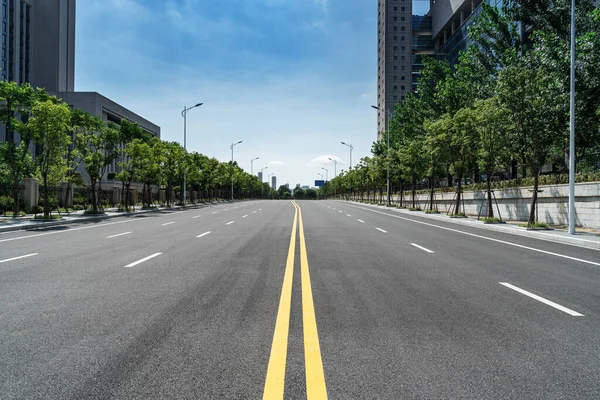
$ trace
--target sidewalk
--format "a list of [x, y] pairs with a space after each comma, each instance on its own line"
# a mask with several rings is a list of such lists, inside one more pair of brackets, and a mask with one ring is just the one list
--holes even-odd
[[[0, 216], [0, 233], [13, 231], [33, 229], [71, 224], [76, 223], [81, 223], [104, 220], [113, 218], [122, 217], [174, 210], [203, 208], [211, 205], [227, 203], [231, 203], [230, 200], [225, 202], [218, 202], [191, 204], [184, 206], [179, 206], [165, 207], [161, 206], [154, 209], [137, 209], [131, 212], [120, 212], [115, 208], [111, 208], [105, 209], [105, 214], [99, 215], [85, 215], [83, 210], [66, 213], [61, 213], [62, 219], [58, 220], [37, 220], [33, 218], [34, 216], [29, 214], [23, 217], [16, 218]], [[58, 215], [55, 211], [52, 215]]]
[[398, 209], [394, 207], [387, 207], [382, 205], [366, 204], [352, 201], [348, 202], [359, 206], [368, 207], [383, 210], [387, 212], [410, 215], [415, 217], [424, 218], [452, 223], [459, 225], [516, 235], [582, 247], [591, 249], [600, 250], [600, 234], [596, 233], [582, 232], [578, 232], [574, 235], [569, 235], [568, 230], [564, 229], [542, 230], [531, 230], [518, 226], [524, 222], [509, 221], [505, 224], [485, 224], [474, 217], [462, 218], [451, 218], [443, 214], [427, 214], [417, 211], [410, 211], [406, 209]]

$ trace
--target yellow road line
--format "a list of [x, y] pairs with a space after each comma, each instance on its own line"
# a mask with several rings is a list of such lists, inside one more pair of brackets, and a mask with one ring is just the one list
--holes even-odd
[[278, 311], [266, 378], [263, 395], [263, 399], [283, 399], [286, 366], [289, 326], [292, 292], [292, 286], [294, 263], [297, 225], [299, 210], [295, 207], [295, 213], [292, 230], [282, 289]]
[[323, 400], [327, 399], [327, 393], [321, 354], [315, 312], [310, 277], [306, 246], [303, 227], [302, 212], [300, 208], [294, 201], [294, 205], [296, 206], [299, 213], [299, 227], [300, 249], [301, 271], [302, 300], [303, 318], [305, 361], [307, 400]]

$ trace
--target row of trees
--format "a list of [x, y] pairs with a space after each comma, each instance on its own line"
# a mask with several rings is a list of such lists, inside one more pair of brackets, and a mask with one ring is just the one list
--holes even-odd
[[[19, 199], [20, 183], [23, 178], [34, 177], [41, 182], [44, 214], [47, 218], [51, 211], [50, 188], [61, 182], [88, 187], [91, 195], [91, 212], [100, 212], [101, 204], [102, 182], [105, 177], [122, 182], [123, 193], [127, 193], [124, 206], [129, 208], [131, 185], [139, 183], [143, 185], [145, 205], [150, 206], [152, 186], [157, 186], [166, 189], [168, 203], [172, 203], [171, 192], [182, 188], [184, 171], [187, 175], [188, 190], [214, 194], [216, 189], [224, 196], [230, 197], [232, 178], [236, 197], [270, 197], [274, 194], [269, 185], [246, 173], [237, 164], [225, 163], [196, 152], [187, 153], [177, 142], [165, 142], [147, 133], [137, 124], [122, 120], [120, 124], [106, 123], [99, 118], [79, 110], [72, 109], [62, 101], [40, 89], [35, 89], [28, 84], [2, 81], [0, 85], [0, 120], [7, 128], [6, 140], [0, 144], [0, 185], [9, 186], [13, 204], [13, 215], [19, 215]], [[112, 166], [118, 172], [108, 173]], [[83, 171], [88, 178], [83, 178]]]
[[[461, 54], [458, 64], [452, 67], [444, 60], [425, 57], [416, 95], [407, 95], [405, 102], [398, 103], [390, 123], [390, 150], [386, 145], [387, 132], [382, 133], [382, 141], [373, 144], [372, 157], [364, 158], [356, 168], [335, 178], [323, 190], [324, 194], [359, 188], [385, 190], [387, 162], [391, 165], [392, 181], [401, 186], [408, 184], [415, 190], [419, 182], [428, 178], [432, 190], [429, 207], [434, 208], [433, 187], [444, 177], [451, 187], [454, 178], [457, 183], [453, 213], [459, 214], [463, 178], [479, 179], [483, 175], [487, 182], [488, 217], [494, 217], [490, 194], [492, 175], [516, 165], [521, 167], [523, 178], [530, 172], [534, 185], [529, 223], [534, 225], [539, 179], [543, 165], [552, 164], [555, 172], [562, 173], [568, 171], [570, 52], [570, 0], [516, 0], [505, 3], [501, 9], [482, 3], [483, 11], [468, 31], [472, 42], [466, 51]], [[576, 12], [577, 39], [576, 148], [577, 173], [598, 169], [600, 150], [600, 11], [591, 0], [578, 0]]]

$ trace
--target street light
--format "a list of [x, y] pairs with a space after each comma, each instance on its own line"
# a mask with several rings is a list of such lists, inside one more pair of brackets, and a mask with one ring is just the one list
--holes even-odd
[[349, 147], [350, 157], [349, 167], [351, 170], [352, 166], [352, 154], [353, 146], [352, 144], [348, 144], [342, 141], [340, 143], [348, 147]]
[[258, 157], [251, 159], [251, 175], [253, 175], [253, 163], [254, 161], [259, 159], [261, 157]]
[[261, 180], [261, 197], [264, 197], [264, 193], [263, 176], [263, 171], [269, 168], [267, 167], [269, 166], [262, 168], [260, 172]]
[[[186, 139], [187, 117], [187, 112], [192, 109], [203, 105], [203, 103], [199, 103], [189, 108], [185, 106], [181, 114], [184, 119], [184, 150], [186, 150]], [[187, 168], [184, 168], [184, 180], [183, 203], [184, 205], [187, 200], [187, 184], [186, 180], [187, 176], [186, 172]], [[186, 159], [187, 157], [187, 151], [186, 154]]]
[[321, 169], [325, 170], [326, 174], [326, 183], [328, 180], [328, 169], [327, 169], [323, 167]]
[[[389, 120], [388, 122], [387, 133], [387, 205], [389, 206], [391, 205], [390, 196], [390, 159], [389, 155], [390, 149], [390, 122]], [[388, 110], [387, 111], [390, 120], [392, 117], [392, 113]], [[373, 108], [379, 111], [381, 111], [379, 107], [375, 106], [370, 106]]]
[[575, 152], [575, 70], [576, 52], [575, 48], [576, 40], [575, 13], [575, 0], [571, 0], [571, 53], [570, 98], [570, 129], [569, 172], [569, 222], [569, 235], [575, 235], [575, 193]]
[[231, 149], [231, 164], [232, 168], [231, 185], [231, 199], [233, 202], [234, 198], [234, 164], [233, 166], [234, 158], [234, 146], [235, 146], [242, 143], [244, 141], [240, 141], [236, 143], [232, 143], [230, 147]]
[[334, 162], [334, 177], [338, 176], [337, 175], [337, 160], [333, 159], [329, 157], [328, 159]]

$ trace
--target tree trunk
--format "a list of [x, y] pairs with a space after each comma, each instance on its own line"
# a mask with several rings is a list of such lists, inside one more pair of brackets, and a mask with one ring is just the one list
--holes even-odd
[[48, 187], [47, 178], [47, 174], [43, 175], [44, 195], [44, 218], [49, 218], [50, 214], [49, 199]]
[[461, 173], [458, 177], [457, 192], [456, 190], [457, 195], [456, 196], [455, 210], [454, 215], [460, 214], [461, 193], [462, 191], [462, 175]]
[[491, 173], [488, 171], [486, 171], [487, 194], [487, 202], [488, 206], [487, 215], [488, 218], [493, 218], [494, 216], [492, 200], [491, 181]]
[[20, 212], [19, 201], [19, 187], [18, 174], [13, 174], [13, 188], [12, 192], [13, 204], [13, 217], [14, 217], [18, 216]]
[[434, 186], [435, 188], [434, 182], [434, 178], [433, 175], [430, 179], [430, 199], [429, 210], [432, 211], [433, 211], [434, 203]]
[[92, 198], [92, 210], [95, 214], [96, 213], [98, 209], [97, 193], [96, 184], [96, 179], [94, 178], [90, 178], [90, 183]]
[[540, 168], [534, 167], [532, 171], [534, 178], [534, 185], [532, 199], [529, 219], [528, 226], [531, 227], [537, 222], [536, 213], [536, 209], [538, 196], [539, 178]]
[[404, 190], [405, 188], [404, 183], [401, 183], [400, 200], [400, 207], [403, 207], [404, 194]]
[[412, 182], [412, 207], [413, 209], [416, 208], [415, 195], [416, 197], [416, 179], [413, 179]]

